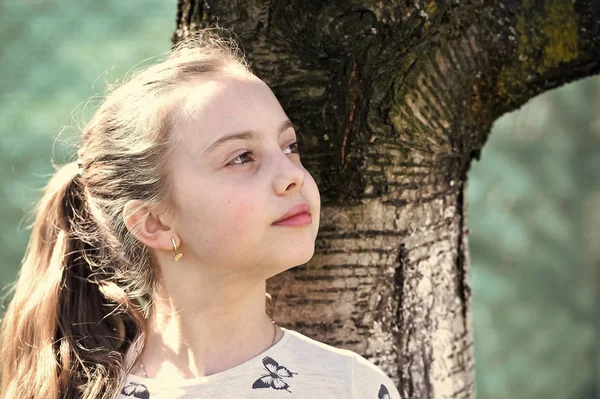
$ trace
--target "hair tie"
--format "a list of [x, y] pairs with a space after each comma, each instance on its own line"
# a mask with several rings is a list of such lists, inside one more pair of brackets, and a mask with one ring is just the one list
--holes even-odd
[[83, 176], [85, 170], [83, 166], [84, 165], [83, 154], [83, 148], [80, 148], [77, 152], [78, 157], [76, 161], [77, 164], [79, 169], [78, 170], [78, 174], [81, 176]]
[[83, 176], [84, 174], [85, 168], [84, 170], [83, 163], [84, 163], [83, 159], [79, 158], [76, 161], [76, 162], [78, 166], [78, 172], [79, 176]]

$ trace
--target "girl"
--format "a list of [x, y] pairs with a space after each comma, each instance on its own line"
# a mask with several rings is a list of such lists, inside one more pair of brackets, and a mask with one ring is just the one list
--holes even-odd
[[1, 398], [152, 398], [400, 398], [398, 391], [386, 373], [356, 353], [323, 344], [295, 331], [277, 326], [265, 311], [265, 279], [312, 259], [319, 224], [320, 198], [316, 183], [301, 163], [295, 129], [269, 87], [251, 72], [250, 66], [236, 43], [208, 28], [178, 45], [164, 61], [137, 73], [107, 96], [83, 131], [78, 161], [63, 165], [51, 179], [39, 204], [32, 232], [10, 305], [1, 326]]

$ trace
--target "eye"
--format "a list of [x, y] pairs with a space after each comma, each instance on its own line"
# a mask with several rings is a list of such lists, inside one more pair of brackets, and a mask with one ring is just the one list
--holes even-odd
[[295, 148], [295, 149], [292, 153], [300, 154], [299, 153], [299, 143], [297, 142], [295, 142], [291, 144], [288, 147], [288, 148], [294, 146]]
[[[226, 165], [229, 166], [233, 166], [235, 165], [242, 166], [252, 161], [243, 161], [248, 158], [246, 157], [251, 157], [250, 160], [255, 155], [254, 151], [247, 151], [231, 159], [233, 160]], [[286, 147], [287, 148], [291, 147], [295, 148], [291, 153], [299, 154], [299, 146], [298, 142], [294, 142]], [[235, 161], [239, 160], [239, 162]]]
[[[238, 165], [242, 166], [249, 162], [245, 162], [242, 160], [249, 156], [253, 156], [255, 152], [251, 151], [247, 151], [237, 156], [230, 162], [226, 165]], [[243, 161], [239, 162], [233, 162], [239, 159]]]

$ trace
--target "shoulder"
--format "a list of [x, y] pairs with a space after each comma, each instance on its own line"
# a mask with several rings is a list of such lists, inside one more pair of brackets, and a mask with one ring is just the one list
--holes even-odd
[[358, 354], [353, 352], [352, 373], [352, 386], [353, 398], [393, 399], [400, 399], [400, 394], [395, 384], [387, 374], [375, 364]]
[[392, 379], [376, 365], [357, 353], [347, 349], [338, 348], [313, 339], [293, 330], [288, 330], [291, 334], [296, 360], [303, 357], [307, 361], [301, 363], [310, 363], [312, 371], [320, 374], [325, 373], [330, 376], [336, 375], [346, 381], [351, 380], [352, 398], [369, 399], [400, 399], [400, 395]]
[[305, 350], [312, 352], [316, 352], [322, 355], [334, 357], [341, 359], [345, 359], [350, 362], [354, 353], [346, 349], [339, 348], [323, 343], [294, 330], [286, 329], [286, 331], [290, 333], [292, 342], [295, 348]]

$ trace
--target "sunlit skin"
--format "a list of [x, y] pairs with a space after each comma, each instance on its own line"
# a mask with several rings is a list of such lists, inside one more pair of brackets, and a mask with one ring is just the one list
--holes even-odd
[[[161, 292], [157, 296], [155, 311], [149, 321], [147, 345], [140, 356], [149, 377], [179, 379], [215, 374], [243, 363], [271, 347], [274, 327], [265, 311], [265, 279], [311, 260], [319, 226], [320, 198], [317, 185], [303, 165], [295, 143], [300, 139], [292, 126], [278, 133], [280, 126], [289, 119], [270, 88], [256, 76], [233, 71], [179, 87], [172, 96], [177, 115], [174, 129], [183, 135], [170, 160], [169, 168], [174, 180], [173, 193], [177, 210], [167, 216], [152, 208], [144, 208], [127, 221], [128, 228], [139, 227], [134, 234], [151, 249], [152, 256], [160, 271]], [[312, 221], [308, 226], [276, 226], [272, 224], [292, 207], [304, 201], [309, 204]], [[251, 129], [262, 134], [263, 140], [230, 140], [207, 154], [206, 149], [220, 137]], [[183, 256], [177, 263], [171, 260], [174, 254], [171, 238], [175, 239]], [[277, 328], [275, 343], [282, 337], [283, 331]], [[137, 364], [132, 373], [143, 375]], [[125, 210], [139, 204], [132, 200]]]

